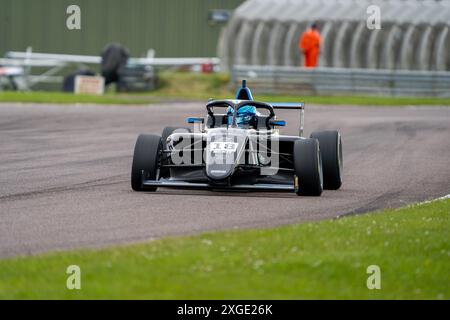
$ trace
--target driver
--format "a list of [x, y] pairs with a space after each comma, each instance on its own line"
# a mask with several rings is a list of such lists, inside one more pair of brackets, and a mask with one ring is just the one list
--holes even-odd
[[[238, 110], [236, 117], [236, 123], [238, 127], [242, 127], [250, 124], [250, 123], [254, 118], [257, 114], [256, 107], [249, 105], [245, 105]], [[233, 111], [234, 111], [232, 107], [228, 107], [227, 111], [228, 119], [228, 125], [232, 124], [233, 115]]]

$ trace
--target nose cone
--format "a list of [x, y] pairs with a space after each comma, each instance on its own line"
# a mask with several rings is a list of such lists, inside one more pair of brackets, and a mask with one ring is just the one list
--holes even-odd
[[220, 181], [226, 179], [232, 175], [242, 156], [245, 148], [246, 135], [245, 130], [229, 128], [230, 129], [222, 128], [209, 130], [207, 138], [206, 159], [206, 174], [212, 181]]

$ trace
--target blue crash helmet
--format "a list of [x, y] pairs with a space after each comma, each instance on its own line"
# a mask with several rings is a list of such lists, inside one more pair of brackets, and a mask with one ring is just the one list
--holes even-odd
[[[257, 114], [256, 109], [254, 106], [246, 105], [239, 109], [237, 114], [236, 117], [236, 123], [238, 127], [246, 125], [248, 125], [254, 116]], [[234, 111], [232, 107], [228, 107], [227, 111], [228, 119], [228, 125], [232, 124], [233, 115], [233, 111]]]
[[[237, 126], [241, 126], [248, 125], [254, 116], [257, 115], [256, 107], [249, 105], [247, 105], [240, 108], [236, 116], [236, 122]], [[250, 89], [246, 85], [246, 80], [242, 80], [242, 86], [237, 90], [236, 95], [236, 99], [241, 100], [253, 100], [253, 98]], [[228, 119], [228, 125], [232, 124], [233, 115], [233, 111], [234, 111], [232, 107], [228, 107], [227, 111]]]

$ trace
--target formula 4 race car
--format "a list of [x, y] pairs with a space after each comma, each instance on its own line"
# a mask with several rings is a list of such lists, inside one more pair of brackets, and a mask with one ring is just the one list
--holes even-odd
[[[135, 145], [131, 177], [131, 188], [136, 191], [156, 191], [157, 187], [191, 189], [255, 191], [294, 192], [298, 195], [320, 196], [324, 189], [338, 190], [342, 184], [343, 162], [341, 137], [339, 131], [322, 131], [312, 133], [309, 139], [303, 136], [304, 103], [267, 103], [254, 101], [244, 79], [234, 100], [210, 100], [206, 106], [207, 113], [206, 118], [188, 118], [187, 122], [193, 124], [193, 128], [183, 128], [167, 127], [162, 131], [162, 136], [150, 134], [140, 134]], [[276, 118], [274, 109], [291, 109], [300, 111], [299, 136], [280, 135], [277, 127], [285, 126], [286, 122]], [[221, 109], [226, 111], [219, 113]]]

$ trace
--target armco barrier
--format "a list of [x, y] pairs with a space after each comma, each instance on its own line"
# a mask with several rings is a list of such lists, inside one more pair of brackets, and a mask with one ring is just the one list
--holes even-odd
[[236, 86], [244, 79], [249, 80], [251, 86], [267, 93], [291, 93], [314, 94], [359, 94], [401, 96], [425, 96], [450, 97], [450, 72], [444, 71], [421, 71], [365, 69], [331, 68], [317, 68], [313, 69], [298, 67], [273, 66], [235, 65], [232, 69], [232, 80]]

